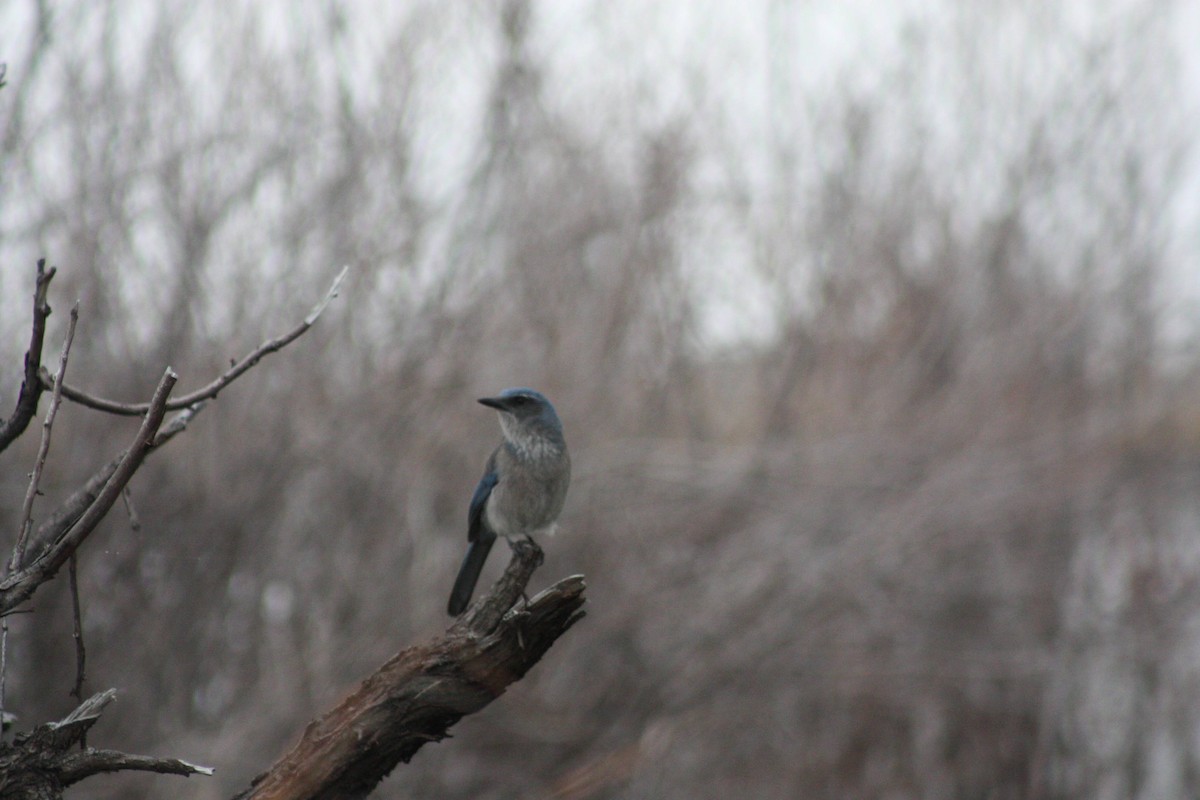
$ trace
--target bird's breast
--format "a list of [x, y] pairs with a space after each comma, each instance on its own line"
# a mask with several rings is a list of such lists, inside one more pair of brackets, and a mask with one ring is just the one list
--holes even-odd
[[564, 459], [561, 463], [532, 466], [520, 463], [515, 459], [501, 471], [502, 477], [492, 492], [485, 509], [486, 521], [497, 534], [510, 537], [543, 533], [553, 526], [563, 506], [569, 481], [569, 463]]

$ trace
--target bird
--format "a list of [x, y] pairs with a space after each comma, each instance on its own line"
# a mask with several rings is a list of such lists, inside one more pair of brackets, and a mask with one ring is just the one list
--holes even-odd
[[484, 564], [497, 536], [513, 539], [552, 534], [565, 501], [570, 481], [570, 459], [561, 421], [553, 405], [543, 394], [531, 388], [508, 388], [496, 396], [480, 398], [477, 402], [497, 410], [503, 439], [490, 456], [470, 502], [468, 513], [468, 548], [454, 584], [447, 609], [451, 616], [459, 616], [466, 610]]

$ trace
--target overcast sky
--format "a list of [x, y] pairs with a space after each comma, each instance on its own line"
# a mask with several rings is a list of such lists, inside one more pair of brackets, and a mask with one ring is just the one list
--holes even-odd
[[[1038, 102], [1042, 86], [1048, 96], [1073, 68], [1081, 42], [1124, 39], [1130, 18], [1143, 20], [1150, 38], [1176, 55], [1178, 87], [1158, 106], [1176, 127], [1180, 117], [1197, 122], [1200, 105], [1200, 2], [1178, 2], [1165, 13], [1145, 2], [984, 3], [973, 9], [951, 2], [778, 2], [556, 0], [535, 4], [530, 47], [546, 66], [546, 94], [561, 113], [585, 121], [580, 135], [615, 139], [635, 122], [645, 129], [681, 116], [700, 121], [699, 163], [693, 176], [698, 193], [728, 191], [728, 163], [736, 163], [761, 204], [796, 202], [772, 194], [780, 152], [792, 148], [799, 159], [816, 158], [813, 131], [820, 127], [820, 96], [879, 93], [916, 37], [935, 42], [914, 79], [923, 83], [919, 107], [892, 110], [893, 118], [937, 141], [947, 154], [947, 180], [959, 180], [975, 204], [987, 205], [987, 155], [973, 156], [977, 141], [1003, 142], [1004, 114]], [[332, 4], [344, 17], [344, 37], [317, 81], [347, 81], [364, 104], [395, 88], [377, 79], [376, 65], [387, 58], [401, 19], [423, 19], [429, 31], [408, 55], [418, 74], [417, 164], [419, 178], [431, 198], [454, 191], [473, 166], [471, 146], [487, 104], [482, 101], [498, 52], [489, 4], [362, 2]], [[710, 296], [708, 329], [720, 340], [758, 333], [770, 299], [744, 266], [754, 253], [753, 231], [738, 230], [724, 212], [700, 221], [693, 237], [696, 282]], [[1179, 290], [1170, 292], [1177, 314], [1200, 295], [1196, 252], [1200, 250], [1200, 184], [1195, 157], [1188, 159], [1171, 227], [1179, 254]], [[194, 74], [201, 77], [229, 56], [230, 16], [223, 7], [182, 6]], [[272, 45], [283, 50], [300, 46], [325, 25], [330, 4], [256, 3]], [[0, 59], [10, 63], [9, 83], [21, 81], [34, 2], [0, 3]], [[962, 78], [963, 54], [975, 47], [984, 82], [999, 99], [997, 120], [963, 120], [961, 93], [979, 86]], [[143, 37], [155, 3], [121, 3], [123, 23], [115, 35], [132, 43]], [[87, 5], [63, 3], [55, 13], [88, 23]], [[202, 87], [191, 100], [198, 112], [207, 104]], [[1133, 75], [1153, 89], [1155, 77]], [[897, 132], [896, 147], [905, 148], [905, 133]]]

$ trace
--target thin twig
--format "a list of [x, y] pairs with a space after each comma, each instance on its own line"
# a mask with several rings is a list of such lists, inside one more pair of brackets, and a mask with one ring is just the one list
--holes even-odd
[[46, 320], [52, 311], [47, 302], [49, 284], [56, 272], [56, 268], [45, 269], [45, 259], [38, 259], [37, 266], [30, 344], [25, 356], [23, 379], [14, 411], [8, 419], [0, 422], [0, 451], [6, 449], [9, 444], [22, 434], [35, 414], [40, 396], [44, 388], [40, 371]]
[[185, 430], [195, 416], [205, 408], [207, 401], [200, 401], [185, 409], [161, 427], [152, 441], [151, 448], [156, 450], [176, 435]]
[[133, 503], [131, 490], [128, 484], [123, 491], [122, 497], [131, 530], [136, 532], [140, 530], [141, 526], [140, 520]]
[[[169, 402], [166, 410], [171, 411], [185, 408], [203, 400], [214, 398], [223, 389], [254, 366], [266, 355], [279, 351], [304, 333], [315, 323], [330, 301], [337, 296], [341, 285], [348, 271], [348, 266], [342, 268], [326, 295], [299, 324], [285, 334], [266, 341], [207, 385]], [[72, 401], [93, 409], [120, 415], [133, 416], [144, 414], [148, 408], [147, 403], [123, 403], [98, 397], [68, 385], [63, 387], [63, 394]], [[50, 378], [43, 371], [41, 377], [44, 385]]]
[[2, 722], [5, 711], [5, 702], [7, 655], [8, 625], [7, 616], [0, 619], [0, 742], [3, 742], [3, 737]]
[[[82, 702], [82, 690], [85, 677], [86, 654], [81, 621], [81, 608], [78, 587], [77, 564], [77, 552], [71, 554], [69, 562], [69, 580], [73, 611], [73, 636], [76, 652], [76, 678], [74, 686], [70, 694], [75, 697], [77, 701]], [[80, 739], [81, 749], [86, 749], [86, 732]]]
[[53, 424], [61, 403], [63, 382], [70, 349], [74, 338], [79, 311], [78, 300], [71, 310], [67, 333], [60, 355], [58, 371], [52, 384], [53, 392], [52, 399], [42, 426], [41, 440], [22, 508], [20, 527], [14, 548], [8, 563], [7, 575], [20, 568], [24, 559], [26, 544], [32, 525], [32, 510], [50, 445]]

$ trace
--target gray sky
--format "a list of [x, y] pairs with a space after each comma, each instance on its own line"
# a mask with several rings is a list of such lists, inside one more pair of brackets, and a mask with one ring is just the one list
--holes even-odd
[[[530, 46], [546, 66], [545, 92], [554, 112], [579, 121], [579, 135], [605, 140], [615, 153], [637, 142], [624, 134], [683, 118], [694, 124], [697, 161], [690, 253], [684, 253], [708, 309], [705, 328], [716, 342], [766, 335], [774, 298], [758, 276], [759, 243], [769, 233], [730, 214], [730, 196], [744, 190], [758, 226], [775, 214], [782, 226], [798, 213], [821, 176], [837, 166], [837, 143], [822, 139], [823, 113], [847, 97], [884, 98], [882, 119], [896, 127], [894, 146], [901, 155], [918, 136], [945, 159], [944, 191], [963, 194], [964, 226], [988, 214], [1005, 191], [993, 166], [1006, 146], [1012, 118], [1058, 102], [1089, 42], [1123, 42], [1129, 18], [1144, 20], [1144, 35], [1176, 55], [1176, 89], [1162, 87], [1135, 62], [1127, 65], [1135, 92], [1163, 92], [1148, 102], [1171, 131], [1196, 128], [1200, 76], [1200, 3], [1179, 2], [1163, 13], [1144, 3], [998, 3], [966, 8], [955, 2], [659, 2], [557, 0], [536, 4]], [[398, 87], [379, 80], [378, 64], [396, 56], [414, 69], [417, 179], [432, 202], [451, 206], [471, 169], [489, 75], [498, 56], [487, 4], [344, 2], [345, 34], [319, 74], [313, 91], [330, 93], [343, 80], [363, 105]], [[204, 92], [206, 74], [230, 68], [231, 15], [215, 5], [193, 9], [181, 4], [184, 59], [198, 89], [188, 102], [198, 117], [222, 113]], [[1199, 295], [1195, 254], [1200, 240], [1200, 182], [1195, 157], [1188, 158], [1169, 226], [1178, 261], [1178, 282], [1167, 299], [1180, 319], [1190, 317]], [[269, 43], [281, 52], [301, 47], [326, 23], [324, 6], [265, 1], [256, 5]], [[0, 8], [0, 58], [10, 63], [9, 82], [20, 81], [33, 3], [10, 2]], [[135, 42], [146, 35], [149, 3], [128, 2], [117, 39]], [[420, 19], [431, 34], [417, 40], [395, 40], [402, 18]], [[1061, 196], [1052, 201], [1057, 213], [1086, 215], [1089, 198]], [[916, 89], [887, 108], [890, 81], [911, 79]], [[917, 41], [927, 42], [916, 67], [902, 57]], [[780, 174], [781, 159], [792, 159], [792, 173]], [[985, 101], [967, 96], [982, 87], [989, 93]], [[6, 296], [15, 288], [11, 279], [0, 282]], [[1062, 235], [1051, 219], [1045, 235]], [[795, 263], [802, 284], [807, 264]], [[631, 149], [623, 163], [637, 164]]]

